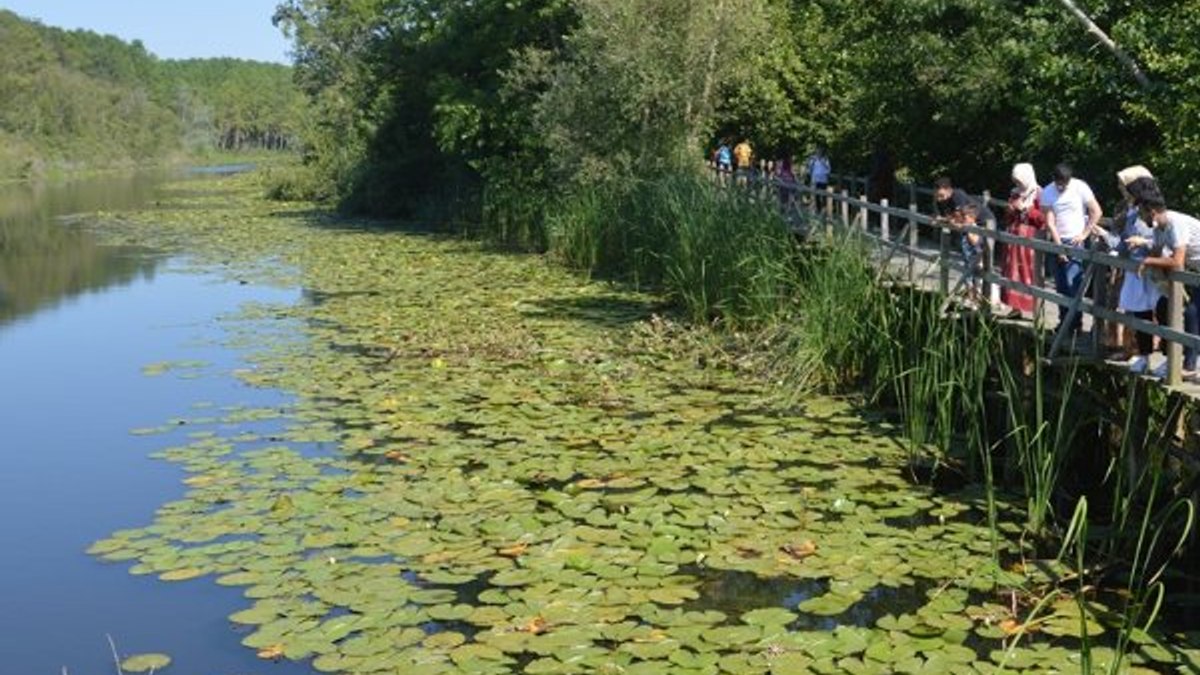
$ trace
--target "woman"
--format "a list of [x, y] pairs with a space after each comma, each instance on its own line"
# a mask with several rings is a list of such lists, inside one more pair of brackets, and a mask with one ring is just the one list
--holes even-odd
[[786, 155], [776, 163], [775, 176], [778, 187], [778, 195], [781, 209], [786, 213], [794, 203], [797, 189], [797, 181], [793, 167], [793, 159], [790, 155]]
[[[1151, 173], [1144, 166], [1136, 165], [1117, 172], [1118, 187], [1123, 199], [1123, 212], [1114, 213], [1114, 225], [1120, 226], [1119, 235], [1106, 235], [1109, 246], [1120, 254], [1138, 262], [1143, 261], [1150, 253], [1149, 243], [1154, 239], [1153, 227], [1141, 219], [1137, 205], [1139, 198], [1152, 198], [1161, 194]], [[1125, 273], [1119, 296], [1118, 309], [1145, 321], [1153, 321], [1161, 293], [1150, 274], [1137, 274]], [[1134, 353], [1126, 362], [1132, 373], [1146, 372], [1153, 349], [1153, 335], [1142, 332], [1134, 332]]]
[[[1040, 207], [1040, 189], [1033, 166], [1028, 163], [1018, 163], [1012, 169], [1012, 180], [1014, 187], [1011, 191], [1005, 216], [1006, 231], [1018, 237], [1034, 238], [1045, 225], [1045, 218]], [[1030, 286], [1034, 286], [1034, 250], [1025, 246], [1007, 245], [1004, 250], [1003, 273], [1006, 278]], [[1004, 287], [1001, 292], [1002, 302], [1013, 309], [1026, 314], [1034, 311], [1034, 298], [1029, 294]]]

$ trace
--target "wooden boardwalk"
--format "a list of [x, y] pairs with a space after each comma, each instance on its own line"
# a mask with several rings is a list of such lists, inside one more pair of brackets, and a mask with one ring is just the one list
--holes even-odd
[[[1156, 351], [1146, 372], [1167, 362], [1168, 374], [1163, 380], [1141, 375], [1191, 399], [1200, 399], [1200, 382], [1182, 378], [1182, 344], [1200, 349], [1200, 337], [1184, 333], [1182, 323], [1184, 288], [1200, 289], [1200, 274], [1180, 271], [1167, 274], [1170, 321], [1165, 327], [1112, 310], [1088, 297], [1094, 280], [1103, 279], [1112, 268], [1135, 274], [1138, 265], [1128, 259], [1091, 249], [1081, 251], [1042, 240], [1022, 239], [998, 230], [994, 221], [982, 227], [965, 228], [984, 237], [983, 293], [996, 308], [1002, 287], [1035, 296], [1035, 313], [1011, 314], [1006, 307], [1003, 322], [1025, 326], [1031, 331], [1043, 331], [1051, 346], [1047, 355], [1052, 361], [1077, 360], [1112, 369], [1114, 375], [1129, 374], [1123, 358], [1113, 359], [1095, 349], [1095, 337], [1104, 331], [1106, 322], [1150, 333], [1168, 341], [1168, 356]], [[852, 231], [870, 245], [875, 263], [892, 281], [952, 297], [965, 269], [954, 231], [919, 210], [917, 200], [920, 195], [932, 202], [932, 189], [906, 186], [911, 200], [906, 209], [893, 208], [885, 200], [875, 205], [863, 197], [852, 197], [848, 188], [838, 191], [831, 188], [819, 193], [804, 185], [782, 185], [776, 181], [748, 181], [746, 188], [755, 199], [779, 201], [778, 194], [782, 186], [797, 196], [783, 211], [796, 232], [811, 238], [843, 236]], [[1082, 291], [1079, 297], [1062, 296], [1041, 275], [1044, 256], [1062, 253], [1084, 261], [1087, 269]], [[1036, 279], [1030, 286], [1000, 276], [994, 263], [996, 243], [1034, 248]], [[1082, 313], [1083, 331], [1075, 336], [1053, 333], [1043, 327], [1057, 325], [1058, 311]], [[994, 210], [1005, 206], [985, 193], [980, 198]], [[859, 178], [841, 181], [855, 186]]]

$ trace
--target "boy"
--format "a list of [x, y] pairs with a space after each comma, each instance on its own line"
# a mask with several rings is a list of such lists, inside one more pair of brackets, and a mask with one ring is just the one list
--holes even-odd
[[981, 305], [984, 300], [981, 290], [983, 266], [983, 237], [977, 233], [966, 231], [966, 227], [979, 226], [979, 206], [974, 200], [969, 200], [955, 208], [950, 218], [950, 226], [961, 233], [960, 243], [965, 267], [964, 274], [959, 285], [966, 287], [965, 292], [968, 300]]

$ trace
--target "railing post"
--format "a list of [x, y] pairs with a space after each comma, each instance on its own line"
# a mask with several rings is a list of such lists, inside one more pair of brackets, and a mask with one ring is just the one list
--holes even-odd
[[869, 216], [870, 211], [867, 202], [867, 198], [865, 194], [859, 196], [860, 205], [859, 210], [860, 228], [864, 234], [868, 232]]
[[849, 201], [849, 191], [844, 188], [841, 192], [842, 201], [841, 204], [841, 215], [843, 227], [844, 229], [848, 230], [850, 226]]
[[880, 234], [882, 239], [885, 243], [890, 241], [889, 213], [885, 210], [889, 207], [889, 200], [883, 197], [880, 201], [880, 205], [883, 210], [880, 214]]
[[[1034, 248], [1033, 255], [1033, 286], [1040, 289], [1044, 289], [1045, 285], [1045, 254], [1040, 250]], [[1045, 302], [1040, 296], [1034, 295], [1033, 300], [1033, 312], [1032, 317], [1034, 325], [1039, 328], [1043, 325], [1043, 317], [1045, 306]]]
[[991, 195], [989, 190], [984, 190], [982, 196], [983, 214], [991, 214], [991, 217], [985, 217], [983, 227], [991, 233], [985, 240], [983, 250], [984, 285], [982, 290], [984, 295], [993, 307], [1000, 302], [1000, 286], [989, 281], [989, 275], [994, 271], [995, 255], [995, 241], [994, 237], [997, 227], [997, 223], [990, 206]]
[[907, 271], [909, 284], [913, 284], [915, 280], [915, 265], [916, 257], [914, 252], [918, 245], [918, 224], [915, 216], [917, 213], [917, 205], [915, 201], [915, 192], [914, 199], [909, 203], [908, 236], [909, 251], [908, 252], [908, 269]]
[[[1183, 332], [1183, 310], [1184, 294], [1183, 283], [1173, 279], [1169, 282], [1168, 299], [1169, 315], [1168, 313], [1169, 327], [1173, 330]], [[1168, 370], [1166, 382], [1168, 386], [1178, 386], [1182, 381], [1182, 345], [1175, 341], [1169, 341], [1167, 348], [1167, 360]]]
[[939, 291], [944, 296], [949, 296], [950, 288], [950, 236], [948, 231], [945, 226], [940, 226], [939, 231]]

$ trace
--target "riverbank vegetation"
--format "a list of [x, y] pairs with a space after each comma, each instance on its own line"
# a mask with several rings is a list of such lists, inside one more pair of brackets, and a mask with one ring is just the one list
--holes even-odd
[[1170, 196], [1187, 206], [1200, 177], [1195, 89], [1200, 61], [1194, 44], [1200, 5], [1188, 2], [1076, 3], [1135, 61], [1139, 76], [1083, 29], [1062, 2], [914, 1], [847, 3], [822, 0], [712, 0], [692, 4], [614, 0], [550, 0], [395, 3], [290, 0], [281, 4], [275, 21], [295, 39], [297, 77], [318, 118], [306, 138], [314, 184], [348, 209], [378, 213], [419, 215], [422, 199], [469, 194], [484, 198], [462, 201], [472, 218], [485, 221], [509, 209], [525, 214], [530, 198], [542, 212], [551, 198], [600, 180], [692, 167], [717, 137], [746, 137], [768, 159], [826, 143], [837, 169], [864, 169], [875, 146], [890, 149], [902, 174], [925, 183], [946, 171], [960, 184], [1004, 194], [1013, 162], [1027, 161], [1044, 168], [1071, 159], [1078, 174], [1110, 197], [1113, 170], [1138, 161], [1152, 167]]
[[[371, 3], [292, 0], [281, 5], [275, 20], [296, 40], [297, 76], [316, 113], [302, 175], [289, 176], [287, 195], [320, 197], [347, 210], [428, 220], [508, 246], [545, 251], [579, 270], [665, 292], [688, 317], [701, 323], [760, 330], [769, 372], [800, 394], [852, 391], [895, 414], [905, 432], [910, 473], [931, 483], [947, 471], [982, 485], [987, 495], [992, 551], [999, 557], [996, 494], [1010, 489], [1024, 499], [1025, 520], [1017, 532], [1025, 556], [1056, 559], [1068, 570], [1039, 586], [1046, 602], [1064, 591], [1062, 579], [1132, 588], [1126, 613], [1114, 619], [1126, 639], [1156, 615], [1153, 588], [1191, 530], [1194, 505], [1186, 496], [1165, 497], [1165, 435], [1134, 442], [1147, 419], [1167, 427], [1173, 411], [1136, 386], [1111, 399], [1150, 414], [1135, 420], [1086, 398], [1082, 372], [1044, 369], [1038, 347], [987, 318], [947, 321], [938, 301], [886, 291], [855, 241], [829, 242], [795, 252], [777, 215], [739, 196], [712, 194], [698, 174], [714, 137], [748, 137], [768, 159], [824, 143], [843, 167], [864, 166], [873, 148], [889, 148], [906, 176], [921, 180], [948, 171], [963, 184], [1004, 189], [1016, 160], [1046, 166], [1066, 158], [1103, 193], [1116, 166], [1148, 162], [1183, 206], [1200, 178], [1192, 98], [1194, 34], [1200, 2], [1096, 3], [1086, 11], [1125, 47], [1118, 54], [1097, 44], [1062, 3], [930, 2], [801, 2], [602, 0], [402, 4], [385, 11]], [[1068, 461], [1113, 463], [1102, 475], [1063, 477]], [[1095, 618], [1082, 605], [1077, 617], [1087, 632]]]
[[0, 180], [32, 178], [82, 170], [156, 163], [172, 156], [202, 156], [215, 151], [283, 150], [295, 146], [304, 118], [304, 103], [293, 83], [290, 66], [229, 59], [159, 60], [138, 41], [130, 42], [84, 30], [61, 30], [21, 18], [11, 12], [0, 9]]
[[[781, 399], [772, 383], [721, 360], [725, 336], [663, 317], [663, 297], [578, 278], [546, 256], [507, 255], [461, 238], [402, 233], [316, 211], [307, 203], [267, 203], [253, 176], [239, 176], [201, 190], [175, 191], [154, 210], [96, 223], [106, 243], [137, 242], [188, 255], [189, 264], [254, 283], [267, 281], [304, 288], [305, 303], [249, 306], [237, 317], [224, 317], [233, 342], [253, 350], [252, 365], [236, 374], [247, 383], [295, 393], [292, 404], [254, 409], [211, 403], [138, 434], [163, 439], [159, 455], [186, 470], [187, 494], [157, 511], [152, 524], [115, 533], [91, 547], [92, 554], [169, 582], [216, 583], [244, 588], [247, 607], [229, 617], [263, 659], [309, 660], [321, 672], [643, 672], [1074, 672], [1088, 661], [1097, 672], [1186, 667], [1200, 657], [1187, 637], [1143, 630], [1157, 610], [1157, 585], [1175, 542], [1161, 518], [1184, 520], [1185, 507], [1123, 510], [1110, 558], [1095, 558], [1096, 509], [1087, 528], [1072, 507], [1057, 510], [1060, 545], [1026, 546], [1024, 509], [1002, 482], [912, 481], [913, 458], [935, 451], [898, 442], [907, 422], [857, 405], [861, 399], [807, 394], [794, 404]], [[889, 332], [830, 331], [861, 345], [910, 335], [913, 347], [886, 374], [866, 359], [851, 385], [894, 384], [952, 346], [921, 333], [925, 316], [947, 325], [933, 305], [912, 305]], [[797, 260], [800, 277], [832, 294], [838, 285], [825, 276], [877, 289], [851, 242]], [[949, 424], [950, 450], [933, 473], [958, 473], [957, 446], [996, 456], [997, 474], [1019, 466], [1017, 457], [977, 443], [966, 424]], [[1135, 592], [1108, 597], [1093, 590], [1097, 575], [1074, 554], [1086, 548], [1090, 560], [1117, 560]], [[980, 367], [957, 376], [950, 404], [936, 395], [930, 406], [980, 405]], [[1121, 471], [1128, 496], [1144, 495], [1151, 477], [1132, 465]], [[1054, 415], [1056, 402], [1039, 411], [1015, 413], [1022, 425]], [[982, 341], [991, 338], [965, 323], [944, 330]], [[799, 311], [829, 303], [810, 290]]]

